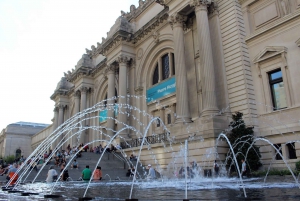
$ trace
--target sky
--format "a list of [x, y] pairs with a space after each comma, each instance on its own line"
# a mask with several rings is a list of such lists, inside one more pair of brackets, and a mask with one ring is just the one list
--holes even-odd
[[90, 47], [101, 41], [115, 21], [121, 15], [121, 10], [128, 12], [131, 4], [138, 6], [138, 0], [24, 0], [0, 0], [0, 68], [1, 72], [0, 85], [0, 131], [9, 124], [21, 121], [50, 124], [53, 117], [54, 101], [50, 100], [50, 96], [53, 94], [57, 84], [63, 76], [63, 73], [74, 68], [78, 61], [85, 52], [85, 48], [91, 49]]

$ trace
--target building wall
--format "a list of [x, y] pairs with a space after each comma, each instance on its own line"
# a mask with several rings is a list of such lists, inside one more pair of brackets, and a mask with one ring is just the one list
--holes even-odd
[[[263, 164], [267, 165], [275, 154], [272, 144], [281, 144], [283, 154], [288, 157], [287, 142], [297, 140], [296, 135], [300, 130], [298, 122], [299, 118], [300, 94], [298, 90], [300, 70], [299, 66], [300, 40], [300, 12], [298, 0], [283, 1], [275, 0], [219, 0], [208, 6], [206, 17], [197, 6], [203, 1], [180, 1], [170, 0], [160, 1], [164, 6], [157, 3], [153, 0], [140, 1], [139, 7], [131, 7], [129, 13], [123, 13], [109, 31], [107, 38], [103, 38], [101, 42], [87, 50], [74, 69], [65, 74], [51, 98], [55, 103], [53, 131], [61, 125], [66, 126], [69, 118], [103, 100], [115, 95], [114, 88], [118, 96], [132, 96], [125, 101], [118, 97], [117, 104], [128, 104], [139, 109], [132, 111], [131, 115], [124, 117], [119, 113], [116, 119], [125, 122], [143, 134], [152, 117], [159, 117], [166, 127], [152, 125], [146, 135], [161, 134], [168, 130], [175, 139], [182, 142], [192, 136], [196, 139], [201, 139], [201, 143], [191, 141], [190, 154], [198, 162], [205, 160], [205, 166], [210, 167], [214, 158], [224, 160], [224, 155], [227, 151], [225, 144], [219, 144], [218, 150], [210, 152], [210, 157], [206, 157], [206, 150], [216, 145], [216, 139], [222, 131], [228, 128], [232, 112], [243, 112], [247, 126], [254, 126], [256, 136], [268, 137], [268, 142], [260, 140]], [[176, 78], [177, 85], [176, 92], [151, 102], [146, 101], [147, 90], [162, 83], [161, 75], [158, 84], [153, 85], [152, 80], [156, 66], [162, 66], [161, 59], [165, 54], [174, 55], [174, 61], [169, 59], [170, 67], [175, 63], [176, 75], [170, 73], [169, 78]], [[64, 146], [68, 144], [75, 146], [79, 143], [83, 143], [102, 138], [101, 132], [110, 135], [114, 133], [104, 128], [109, 127], [116, 131], [122, 128], [116, 121], [112, 122], [108, 120], [99, 123], [99, 111], [85, 115], [76, 121], [86, 128], [81, 137], [73, 136]], [[268, 73], [277, 68], [282, 69], [287, 108], [274, 110], [270, 92]], [[153, 151], [159, 156], [158, 161], [164, 168], [171, 159], [169, 154], [163, 154], [162, 144], [153, 145]], [[137, 131], [128, 129], [121, 135], [128, 140], [139, 138]], [[149, 155], [143, 153], [142, 162], [151, 163]], [[283, 167], [283, 161], [276, 161], [275, 166]], [[300, 155], [299, 144], [295, 143], [296, 153]], [[91, 126], [104, 126], [99, 130], [88, 128]], [[180, 145], [174, 145], [175, 152], [180, 150]], [[288, 158], [288, 163], [292, 164], [297, 160]], [[79, 130], [72, 129], [70, 136]], [[44, 131], [34, 137], [49, 133]], [[172, 122], [167, 123], [169, 114]], [[180, 121], [180, 114], [184, 120]], [[40, 142], [35, 139], [36, 145]]]

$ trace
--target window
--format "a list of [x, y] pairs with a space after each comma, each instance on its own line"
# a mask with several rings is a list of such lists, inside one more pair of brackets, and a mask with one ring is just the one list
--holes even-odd
[[172, 65], [173, 73], [172, 75], [175, 75], [175, 60], [173, 52], [171, 55], [172, 56], [172, 60], [173, 66]]
[[158, 83], [159, 79], [158, 65], [156, 65], [156, 67], [154, 71], [153, 77], [153, 81], [152, 84], [154, 85]]
[[287, 102], [286, 98], [284, 85], [282, 77], [282, 73], [280, 69], [269, 73], [269, 80], [271, 91], [273, 104], [274, 110], [282, 109], [287, 107]]
[[164, 54], [161, 58], [160, 56], [159, 61], [157, 61], [154, 71], [152, 79], [152, 85], [154, 85], [174, 75], [175, 75], [175, 69], [174, 54], [172, 53], [166, 53], [168, 54]]
[[106, 109], [107, 105], [107, 94], [106, 94], [104, 102], [104, 106]]
[[167, 114], [167, 123], [170, 124], [171, 124], [171, 114]]
[[156, 122], [156, 126], [159, 127], [160, 127], [160, 119], [157, 119]]
[[169, 58], [168, 54], [167, 54], [163, 56], [162, 59], [162, 79], [164, 80], [168, 78], [170, 74], [169, 63]]
[[289, 155], [289, 159], [297, 159], [295, 145], [295, 143], [288, 143], [287, 146]]
[[[282, 160], [281, 154], [282, 156], [282, 151], [281, 144], [274, 144], [275, 148], [276, 148], [275, 151], [276, 156], [275, 159], [278, 160]], [[279, 154], [278, 152], [279, 150]]]

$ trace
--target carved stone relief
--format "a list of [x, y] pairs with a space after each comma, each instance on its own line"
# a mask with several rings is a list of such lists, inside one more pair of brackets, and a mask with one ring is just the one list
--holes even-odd
[[289, 0], [280, 0], [280, 4], [282, 11], [283, 16], [288, 15], [290, 12], [290, 4]]
[[137, 59], [140, 60], [142, 58], [143, 54], [143, 49], [141, 48], [139, 48], [137, 52]]

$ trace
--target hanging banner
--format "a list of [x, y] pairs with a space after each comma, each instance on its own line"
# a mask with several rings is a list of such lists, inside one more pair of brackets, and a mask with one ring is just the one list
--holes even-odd
[[[108, 110], [106, 109], [99, 112], [99, 122], [101, 123], [107, 120], [108, 112]], [[114, 116], [117, 117], [118, 113], [118, 107], [117, 103], [114, 107]]]
[[172, 94], [176, 92], [176, 78], [174, 77], [171, 78], [158, 84], [153, 87], [148, 89], [147, 92], [147, 103], [154, 101], [158, 99], [160, 99], [168, 95]]

